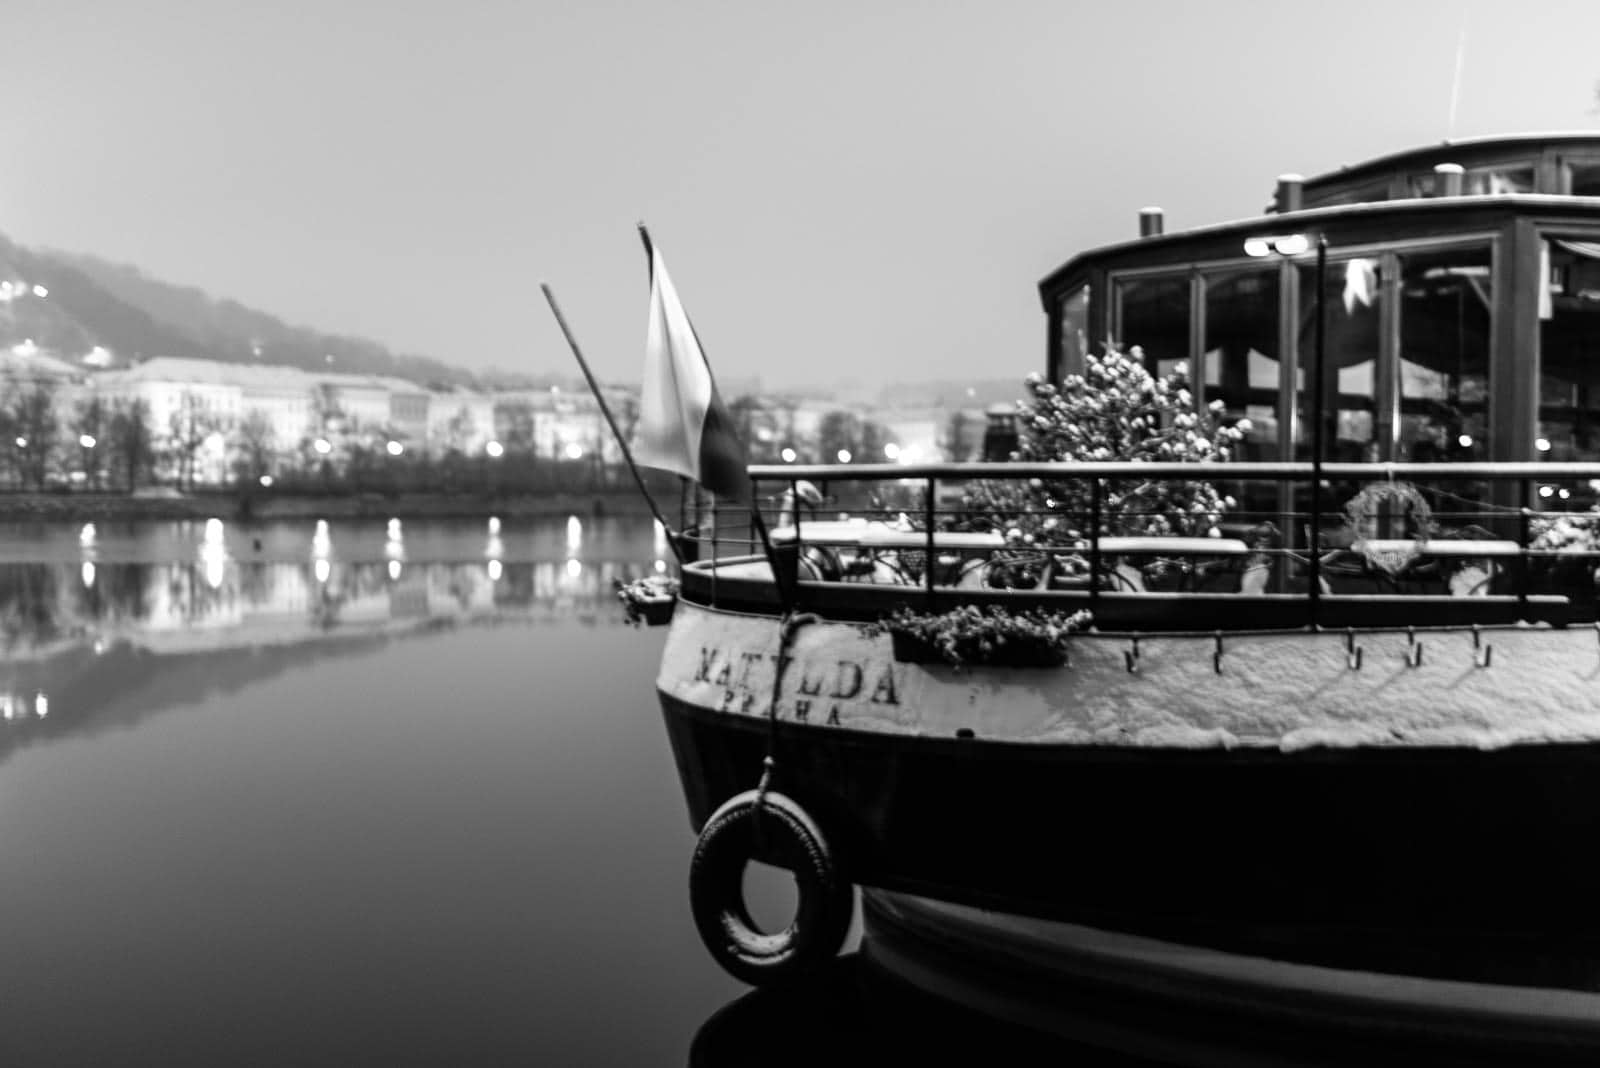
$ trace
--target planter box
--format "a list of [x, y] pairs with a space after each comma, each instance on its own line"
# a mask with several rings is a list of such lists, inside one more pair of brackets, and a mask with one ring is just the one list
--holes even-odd
[[[1061, 667], [1066, 661], [1066, 650], [1061, 647], [1047, 647], [1031, 643], [1010, 641], [993, 650], [984, 660], [969, 660], [961, 666], [981, 667], [986, 666], [1040, 668]], [[890, 631], [895, 662], [922, 664], [949, 664], [933, 643], [903, 632]]]
[[637, 610], [640, 617], [647, 626], [659, 626], [669, 624], [672, 619], [676, 603], [676, 597], [671, 598], [646, 600], [638, 603]]

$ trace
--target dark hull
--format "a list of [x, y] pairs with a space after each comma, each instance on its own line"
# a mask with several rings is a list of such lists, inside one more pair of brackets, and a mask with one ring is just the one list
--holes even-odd
[[[926, 738], [780, 721], [775, 728], [775, 785], [816, 816], [852, 882], [961, 903], [1283, 959], [1420, 974], [1590, 988], [1600, 979], [1600, 745], [1528, 745], [1488, 751], [1444, 747], [1328, 750], [1177, 750]], [[667, 728], [696, 828], [727, 797], [755, 786], [768, 745], [767, 721], [697, 708], [662, 694]]]

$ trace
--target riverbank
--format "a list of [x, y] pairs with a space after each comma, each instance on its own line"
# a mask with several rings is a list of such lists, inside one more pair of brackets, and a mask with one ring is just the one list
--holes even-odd
[[508, 496], [473, 494], [364, 494], [339, 496], [271, 494], [206, 493], [136, 496], [117, 494], [0, 494], [0, 522], [65, 520], [144, 519], [193, 519], [266, 520], [316, 518], [403, 518], [535, 517], [553, 515], [650, 515], [646, 503], [636, 491], [607, 490]]

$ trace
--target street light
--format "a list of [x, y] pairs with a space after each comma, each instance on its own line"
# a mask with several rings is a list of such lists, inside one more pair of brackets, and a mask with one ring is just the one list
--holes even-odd
[[386, 450], [389, 455], [397, 457], [403, 454], [404, 448], [402, 442], [391, 440], [386, 443]]
[[889, 461], [894, 461], [899, 458], [901, 451], [900, 447], [897, 443], [891, 442], [884, 445], [883, 450], [884, 455]]
[[91, 449], [96, 448], [97, 440], [94, 436], [87, 434], [82, 434], [79, 439], [80, 446], [86, 449]]
[[486, 454], [492, 458], [498, 458], [502, 456], [504, 452], [504, 448], [502, 444], [496, 440], [490, 440], [485, 447]]
[[837, 453], [837, 458], [840, 464], [847, 464], [851, 462], [852, 454], [850, 450], [846, 449], [840, 449]]
[[[1325, 288], [1327, 248], [1326, 236], [1319, 233], [1316, 237], [1316, 253], [1314, 283], [1316, 294], [1316, 310], [1312, 374], [1311, 419], [1312, 483], [1311, 492], [1308, 578], [1311, 621], [1315, 625], [1320, 599], [1320, 555], [1318, 548], [1321, 518], [1321, 497], [1324, 430], [1324, 387], [1326, 315]], [[1253, 237], [1244, 242], [1244, 252], [1253, 257], [1262, 257], [1273, 253], [1286, 258], [1302, 255], [1310, 248], [1310, 238], [1301, 232], [1286, 235]]]
[[797, 451], [791, 447], [784, 447], [779, 455], [784, 463], [794, 463], [797, 458]]
[[330, 454], [332, 450], [332, 445], [326, 438], [319, 438], [314, 441], [313, 446], [316, 452], [321, 455], [326, 456]]

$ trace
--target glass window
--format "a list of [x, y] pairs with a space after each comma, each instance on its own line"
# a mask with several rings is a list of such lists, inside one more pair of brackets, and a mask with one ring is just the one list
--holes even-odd
[[1405, 254], [1401, 258], [1401, 295], [1399, 371], [1400, 426], [1397, 459], [1417, 461], [1465, 461], [1488, 458], [1488, 361], [1492, 324], [1492, 252], [1487, 246]]
[[1090, 287], [1085, 285], [1069, 291], [1060, 303], [1060, 339], [1059, 366], [1061, 374], [1082, 373], [1088, 348], [1087, 334]]
[[1189, 357], [1190, 307], [1190, 281], [1186, 275], [1121, 280], [1116, 284], [1118, 316], [1118, 341], [1123, 351], [1130, 352], [1135, 346], [1142, 350], [1147, 369], [1153, 374], [1168, 374]]
[[1200, 371], [1206, 401], [1222, 400], [1227, 420], [1250, 419], [1241, 460], [1274, 460], [1279, 458], [1277, 409], [1279, 378], [1279, 272], [1275, 262], [1271, 267], [1258, 267], [1205, 276], [1205, 329]]
[[1464, 175], [1463, 191], [1469, 195], [1503, 194], [1510, 193], [1532, 193], [1535, 188], [1534, 168], [1530, 165], [1522, 166], [1508, 166], [1469, 168]]
[[1390, 180], [1386, 177], [1364, 185], [1323, 195], [1308, 195], [1306, 199], [1306, 207], [1323, 207], [1387, 201], [1390, 197]]
[[1376, 259], [1358, 257], [1329, 261], [1320, 296], [1317, 291], [1315, 266], [1300, 267], [1301, 315], [1298, 332], [1301, 372], [1297, 381], [1296, 459], [1310, 458], [1312, 389], [1309, 372], [1318, 365], [1319, 355], [1316, 350], [1316, 318], [1319, 299], [1326, 303], [1325, 342], [1322, 355], [1324, 460], [1363, 461], [1379, 459], [1376, 432], [1376, 363], [1381, 340], [1379, 303], [1382, 298], [1380, 267]]
[[1571, 195], [1586, 196], [1600, 196], [1600, 161], [1572, 162], [1570, 169], [1570, 187], [1568, 191]]
[[1547, 284], [1540, 303], [1540, 427], [1534, 450], [1540, 457], [1561, 461], [1600, 461], [1600, 242], [1557, 238], [1546, 243]]
[[[1464, 195], [1479, 195], [1535, 192], [1535, 169], [1530, 165], [1498, 165], [1465, 169], [1463, 176], [1462, 191]], [[1409, 181], [1413, 196], [1430, 197], [1437, 195], [1439, 184], [1435, 172], [1412, 175]]]

